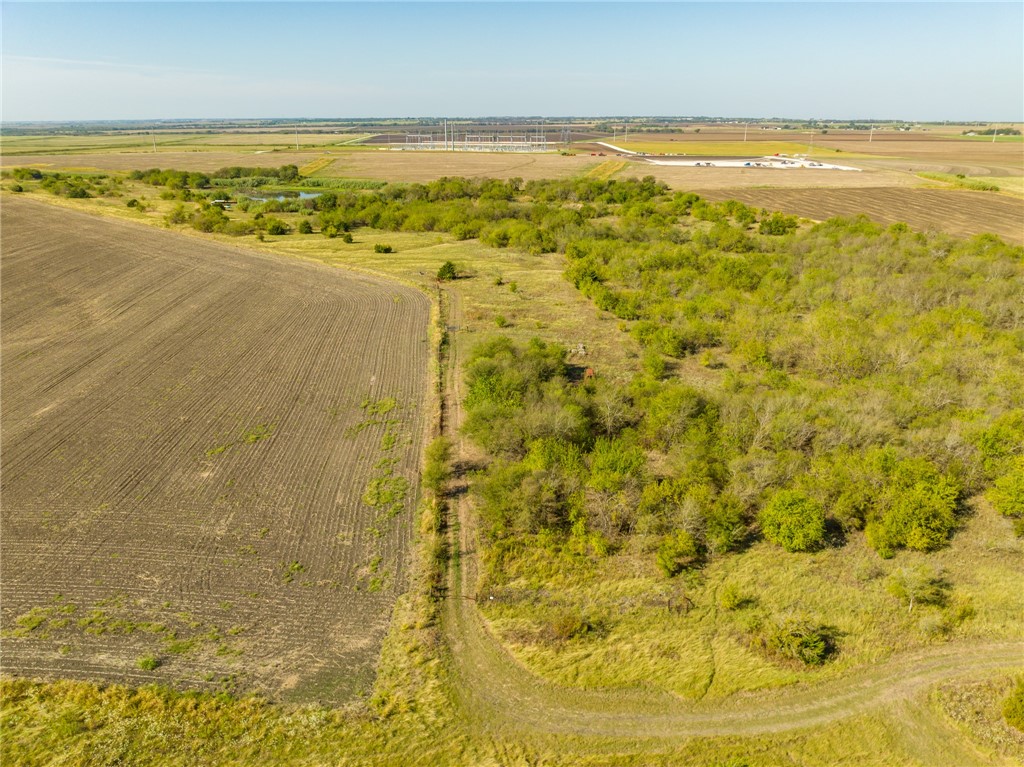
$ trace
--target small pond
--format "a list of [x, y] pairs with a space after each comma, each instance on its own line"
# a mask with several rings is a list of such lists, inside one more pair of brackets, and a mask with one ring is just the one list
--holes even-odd
[[242, 194], [238, 195], [247, 199], [259, 202], [266, 202], [270, 200], [274, 200], [282, 202], [287, 200], [302, 199], [313, 199], [320, 196], [322, 192], [279, 192], [281, 193], [253, 194]]

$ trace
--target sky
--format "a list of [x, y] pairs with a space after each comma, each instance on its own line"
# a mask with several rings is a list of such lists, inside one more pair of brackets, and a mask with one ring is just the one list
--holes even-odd
[[1024, 2], [772, 3], [611, 2], [527, 3], [185, 2], [51, 3], [2, 1], [2, 119], [6, 121], [206, 118], [574, 116], [626, 115], [883, 119], [1018, 122], [1024, 120]]

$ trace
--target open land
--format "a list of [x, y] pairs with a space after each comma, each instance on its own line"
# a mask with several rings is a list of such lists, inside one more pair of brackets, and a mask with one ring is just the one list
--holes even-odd
[[[331, 701], [331, 693], [365, 690], [395, 592], [406, 586], [400, 561], [410, 533], [399, 514], [380, 541], [387, 550], [378, 564], [353, 552], [359, 538], [330, 522], [331, 496], [347, 492], [348, 525], [373, 525], [375, 510], [356, 504], [382, 456], [387, 424], [370, 424], [363, 401], [395, 396], [402, 435], [416, 445], [425, 392], [404, 359], [426, 354], [425, 301], [417, 292], [351, 274], [381, 274], [427, 288], [442, 261], [456, 261], [464, 277], [444, 288], [451, 344], [446, 401], [451, 427], [462, 419], [459, 364], [480, 341], [499, 335], [586, 345], [584, 363], [610, 378], [630, 376], [643, 351], [607, 312], [598, 311], [562, 277], [562, 257], [488, 248], [441, 233], [356, 230], [352, 244], [314, 234], [239, 238], [172, 235], [85, 218], [67, 207], [160, 225], [175, 202], [151, 199], [147, 210], [127, 209], [122, 198], [77, 200], [37, 195], [66, 207], [59, 215], [4, 193], [4, 533], [8, 533], [8, 481], [55, 502], [49, 517], [33, 504], [14, 527], [48, 569], [45, 585], [13, 570], [5, 536], [4, 581], [33, 597], [4, 610], [4, 628], [31, 629], [5, 641], [5, 661], [42, 675], [265, 691], [275, 698]], [[441, 626], [401, 598], [382, 655], [369, 715], [206, 698], [199, 711], [178, 694], [13, 682], [6, 688], [11, 723], [27, 717], [33, 730], [16, 729], [7, 751], [45, 765], [47, 746], [95, 760], [93, 748], [155, 764], [168, 752], [209, 763], [336, 763], [340, 752], [357, 763], [743, 764], [980, 765], [1020, 763], [1024, 738], [1002, 722], [998, 708], [1020, 666], [1020, 544], [991, 506], [979, 498], [949, 547], [933, 554], [904, 554], [901, 563], [936, 562], [972, 600], [978, 611], [948, 642], [921, 640], [915, 615], [895, 606], [881, 584], [889, 570], [860, 539], [813, 554], [782, 554], [763, 541], [736, 559], [714, 560], [690, 593], [701, 608], [683, 616], [668, 609], [672, 595], [645, 552], [623, 552], [596, 569], [556, 576], [557, 594], [539, 590], [532, 601], [558, 599], [621, 612], [615, 632], [599, 640], [550, 644], [530, 641], [532, 582], [512, 583], [491, 603], [481, 585], [473, 509], [461, 494], [469, 477], [460, 473], [452, 491], [455, 556]], [[1001, 232], [1013, 242], [1014, 199], [996, 193], [913, 188], [924, 181], [899, 168], [871, 168], [860, 174], [802, 172], [659, 168], [580, 152], [574, 157], [363, 151], [342, 154], [227, 154], [202, 168], [292, 162], [314, 168], [314, 177], [426, 181], [445, 175], [618, 178], [676, 172], [672, 186], [773, 208], [771, 195], [793, 195], [776, 207], [809, 217], [842, 214], [866, 213], [952, 233]], [[720, 609], [717, 596], [726, 583], [759, 594], [771, 609], [810, 608], [850, 633], [840, 657], [821, 671], [774, 664], [734, 641], [741, 613]], [[46, 297], [24, 270], [48, 247], [63, 253], [75, 237], [87, 243], [64, 267], [81, 276], [94, 261], [107, 270], [85, 286]], [[367, 393], [368, 360], [330, 358], [328, 339], [347, 324], [358, 324], [343, 348], [375, 348], [400, 335], [407, 345], [390, 363], [391, 384]], [[403, 333], [390, 334], [336, 308], [356, 284], [374, 313], [393, 311]], [[720, 387], [733, 361], [720, 369], [680, 359], [670, 374], [699, 388]], [[122, 227], [163, 265], [134, 268], [104, 233]], [[62, 736], [76, 721], [70, 699], [96, 710], [89, 739]], [[454, 431], [462, 471], [480, 466], [485, 456]], [[366, 615], [375, 637], [362, 645], [345, 630], [349, 615]], [[9, 434], [38, 446], [10, 472]], [[186, 588], [166, 592], [176, 570], [159, 558], [165, 550], [182, 559]], [[127, 557], [141, 551], [150, 581], [132, 584]], [[30, 373], [45, 380], [46, 394], [10, 394]], [[89, 572], [85, 587], [54, 565], [62, 557]], [[523, 560], [525, 568], [559, 568], [541, 548]], [[111, 497], [111, 508], [91, 508], [80, 501], [98, 490]], [[73, 427], [57, 448], [44, 432], [60, 422]], [[159, 154], [120, 167], [179, 166]], [[51, 263], [40, 276], [64, 286], [72, 277]], [[394, 474], [412, 480], [416, 460], [407, 453]], [[99, 295], [104, 278], [126, 283], [109, 300]], [[62, 344], [51, 304], [75, 334]], [[72, 536], [88, 535], [93, 555], [77, 555]], [[107, 346], [130, 323], [140, 337]], [[216, 420], [198, 423], [214, 390]], [[143, 671], [137, 660], [152, 655], [166, 665]], [[323, 587], [328, 574], [360, 589]], [[30, 285], [31, 307], [10, 286]], [[309, 278], [287, 275], [282, 255]], [[324, 421], [309, 397], [340, 421]], [[395, 246], [392, 254], [374, 252], [379, 241]], [[982, 223], [953, 216], [957, 205]], [[275, 213], [294, 226], [302, 214]], [[332, 624], [338, 644], [317, 627]], [[115, 524], [136, 536], [105, 533]], [[160, 547], [139, 545], [147, 533]], [[271, 351], [293, 349], [282, 362]], [[227, 243], [244, 242], [245, 257]]]
[[[759, 157], [777, 152], [806, 154], [819, 161], [859, 167], [862, 173], [811, 169], [705, 168], [649, 165], [640, 158], [617, 157], [606, 147], [583, 138], [555, 153], [424, 152], [380, 149], [379, 142], [400, 136], [393, 126], [362, 126], [344, 133], [299, 132], [300, 150], [295, 149], [295, 136], [286, 132], [234, 131], [223, 133], [158, 132], [158, 151], [152, 152], [149, 134], [94, 136], [14, 136], [4, 139], [2, 166], [6, 169], [22, 166], [85, 172], [138, 170], [157, 166], [209, 172], [232, 165], [280, 165], [290, 163], [309, 168], [315, 178], [425, 183], [446, 176], [537, 179], [578, 177], [597, 173], [600, 179], [650, 175], [676, 189], [703, 192], [713, 199], [735, 199], [817, 220], [836, 215], [851, 216], [864, 213], [885, 224], [900, 220], [920, 229], [936, 229], [963, 236], [991, 231], [1013, 242], [1024, 242], [1024, 144], [1017, 135], [996, 138], [963, 136], [959, 126], [943, 126], [923, 131], [876, 130], [870, 137], [865, 130], [831, 130], [825, 133], [802, 130], [748, 130], [745, 141], [742, 127], [713, 125], [673, 132], [644, 132], [624, 141], [621, 133], [611, 142], [630, 150], [660, 155]], [[996, 185], [1001, 191], [967, 194], [956, 188], [957, 174]], [[921, 173], [948, 175], [947, 181], [921, 177]], [[590, 125], [582, 127], [584, 136], [598, 136]], [[937, 190], [956, 190], [956, 194], [942, 197]]]
[[[371, 685], [378, 652], [396, 594], [403, 590], [425, 398], [427, 300], [419, 291], [314, 265], [285, 261], [20, 200], [3, 200], [3, 484], [4, 666], [31, 675], [253, 689], [327, 700], [346, 699]], [[365, 496], [373, 482], [392, 493], [386, 506]]]

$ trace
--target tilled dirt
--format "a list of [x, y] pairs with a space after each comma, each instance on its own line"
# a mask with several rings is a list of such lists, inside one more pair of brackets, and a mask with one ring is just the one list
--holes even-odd
[[861, 213], [882, 224], [905, 222], [915, 229], [940, 231], [960, 236], [993, 233], [1014, 244], [1024, 243], [1024, 200], [994, 193], [957, 190], [900, 188], [826, 189], [817, 188], [781, 189], [706, 188], [697, 190], [699, 194], [713, 200], [735, 199], [752, 206], [781, 211], [816, 220], [823, 220], [836, 216], [855, 216]]
[[[412, 524], [428, 360], [428, 299], [412, 289], [326, 267], [280, 259], [8, 197], [2, 209], [2, 587], [3, 671], [10, 674], [260, 690], [273, 696], [338, 702], [368, 688], [396, 595], [403, 589]], [[383, 499], [366, 496], [374, 479]]]

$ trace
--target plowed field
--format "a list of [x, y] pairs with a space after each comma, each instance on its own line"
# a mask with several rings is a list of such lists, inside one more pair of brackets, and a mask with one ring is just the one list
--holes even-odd
[[429, 302], [415, 290], [313, 264], [279, 259], [21, 200], [5, 199], [2, 214], [2, 585], [3, 669], [5, 673], [250, 689], [298, 699], [344, 700], [368, 687], [396, 595], [403, 586], [413, 513], [428, 359], [427, 326]]
[[733, 189], [708, 188], [698, 192], [712, 200], [735, 199], [753, 206], [782, 211], [816, 220], [823, 220], [836, 216], [853, 216], [862, 213], [883, 224], [905, 222], [915, 229], [940, 231], [961, 236], [992, 232], [1013, 243], [1024, 243], [1024, 201], [996, 193], [953, 190], [899, 188], [829, 189]]

